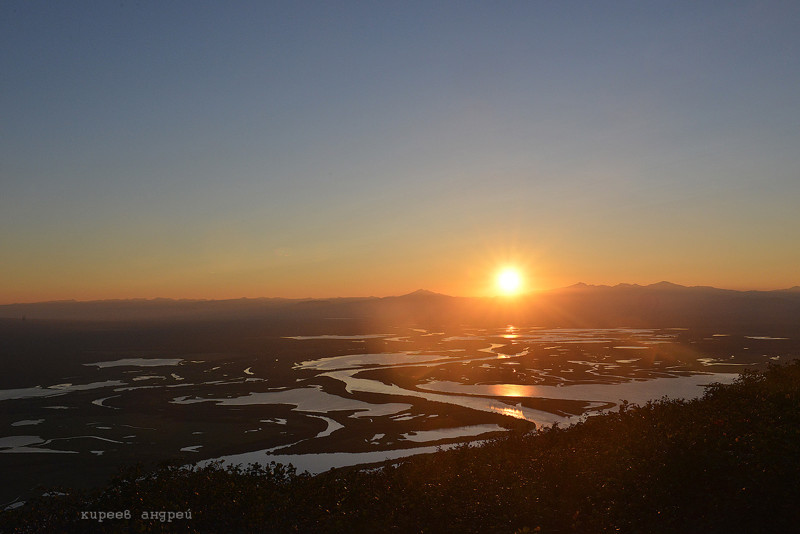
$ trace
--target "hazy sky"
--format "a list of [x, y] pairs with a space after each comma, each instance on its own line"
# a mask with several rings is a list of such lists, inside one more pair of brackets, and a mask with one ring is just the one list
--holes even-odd
[[399, 295], [421, 287], [450, 294], [483, 295], [498, 264], [511, 263], [524, 267], [528, 289], [574, 284], [663, 281], [744, 289], [774, 289], [800, 284], [800, 2], [618, 2], [260, 2], [60, 2], [29, 0], [0, 3], [0, 303], [73, 298]]

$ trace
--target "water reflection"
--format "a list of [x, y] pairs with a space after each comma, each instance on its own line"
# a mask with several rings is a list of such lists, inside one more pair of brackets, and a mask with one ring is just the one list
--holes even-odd
[[704, 390], [703, 386], [715, 383], [729, 384], [738, 376], [730, 373], [705, 373], [684, 376], [656, 378], [648, 380], [637, 380], [613, 384], [569, 384], [557, 386], [509, 384], [466, 384], [444, 381], [436, 381], [418, 385], [422, 389], [434, 392], [481, 396], [487, 395], [517, 397], [533, 397], [553, 399], [594, 401], [600, 403], [617, 403], [624, 399], [629, 402], [641, 404], [664, 397], [692, 399], [701, 396]]
[[505, 334], [501, 337], [508, 339], [515, 339], [519, 337], [517, 333], [517, 328], [512, 325], [508, 325], [506, 329], [505, 330]]
[[490, 408], [494, 411], [500, 414], [518, 419], [527, 420], [531, 422], [535, 422], [527, 417], [526, 416], [521, 409], [507, 406], [503, 406], [491, 405]]
[[491, 395], [507, 397], [530, 397], [541, 396], [536, 394], [535, 386], [516, 384], [496, 384], [489, 386], [489, 391]]

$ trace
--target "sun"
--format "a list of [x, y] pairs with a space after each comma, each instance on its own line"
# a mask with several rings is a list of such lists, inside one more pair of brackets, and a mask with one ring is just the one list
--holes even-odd
[[520, 291], [522, 287], [522, 277], [519, 271], [514, 268], [508, 267], [501, 270], [497, 275], [496, 281], [497, 287], [502, 294], [509, 296], [517, 295]]

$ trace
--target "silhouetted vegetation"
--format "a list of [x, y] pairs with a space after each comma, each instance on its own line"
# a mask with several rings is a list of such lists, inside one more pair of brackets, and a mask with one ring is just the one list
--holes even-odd
[[[6, 532], [174, 531], [179, 532], [597, 532], [793, 532], [800, 521], [800, 361], [759, 371], [744, 371], [733, 385], [708, 387], [703, 398], [691, 401], [662, 400], [642, 406], [624, 404], [620, 410], [591, 418], [568, 428], [555, 428], [531, 433], [520, 427], [502, 439], [394, 462], [374, 470], [341, 469], [313, 477], [276, 464], [224, 469], [217, 465], [200, 468], [164, 466], [151, 473], [138, 467], [122, 473], [102, 490], [39, 498], [14, 511], [2, 512]], [[81, 519], [82, 512], [119, 512], [129, 510], [132, 519]], [[141, 518], [142, 512], [190, 512], [192, 519]]]

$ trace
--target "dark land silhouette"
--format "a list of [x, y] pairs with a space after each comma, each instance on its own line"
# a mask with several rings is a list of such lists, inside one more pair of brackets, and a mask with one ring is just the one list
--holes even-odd
[[[225, 469], [212, 465], [198, 469], [175, 465], [148, 472], [139, 467], [126, 470], [103, 488], [35, 499], [26, 506], [0, 514], [9, 532], [372, 532], [627, 532], [771, 533], [796, 531], [800, 514], [797, 503], [800, 468], [800, 395], [800, 365], [772, 366], [764, 372], [745, 371], [733, 385], [709, 387], [702, 399], [692, 401], [662, 400], [595, 417], [566, 429], [555, 428], [533, 433], [520, 429], [481, 445], [414, 457], [367, 470], [339, 469], [313, 477], [276, 464]], [[181, 512], [182, 516], [170, 521], [140, 514], [153, 510]], [[130, 511], [128, 519], [107, 516], [116, 512]]]
[[572, 286], [514, 298], [501, 297], [485, 298], [456, 297], [420, 290], [403, 296], [311, 299], [254, 298], [207, 300], [140, 299], [89, 301], [62, 301], [0, 305], [0, 317], [11, 318], [105, 321], [133, 321], [260, 320], [286, 324], [324, 320], [349, 320], [368, 326], [378, 326], [382, 323], [435, 325], [516, 323], [552, 327], [708, 327], [719, 326], [741, 328], [797, 327], [800, 314], [800, 286], [775, 291], [736, 291], [703, 286], [688, 287], [665, 282], [650, 285], [622, 284], [614, 286], [597, 286], [580, 283]]
[[[3, 437], [1, 504], [25, 502], [54, 486], [90, 488], [104, 485], [117, 469], [141, 462], [149, 469], [168, 459], [183, 466], [196, 461], [283, 447], [286, 454], [353, 453], [410, 449], [420, 446], [421, 436], [429, 436], [426, 446], [450, 445], [476, 438], [446, 432], [454, 429], [479, 428], [481, 439], [531, 430], [535, 425], [506, 414], [520, 410], [565, 421], [619, 407], [620, 398], [553, 396], [557, 385], [584, 387], [649, 384], [758, 369], [800, 357], [800, 288], [774, 291], [734, 291], [703, 287], [684, 287], [664, 282], [651, 285], [590, 286], [583, 284], [519, 298], [458, 298], [422, 290], [396, 297], [313, 299], [152, 300], [66, 301], [0, 306], [0, 402]], [[240, 403], [254, 395], [281, 395], [291, 391], [336, 404], [327, 411], [299, 406], [292, 400]], [[496, 393], [471, 388], [505, 384], [530, 384], [550, 390], [551, 396]], [[373, 391], [352, 389], [346, 370], [336, 374], [336, 369], [357, 369], [353, 377], [380, 389]], [[313, 518], [303, 525], [328, 529], [327, 519]], [[493, 412], [473, 405], [479, 401], [503, 408]], [[447, 385], [466, 388], [468, 395], [445, 389]], [[536, 515], [517, 525], [536, 527]], [[423, 459], [406, 469], [425, 471]], [[349, 474], [331, 484], [350, 484]], [[326, 483], [309, 482], [313, 492]], [[575, 504], [585, 514], [589, 503]], [[677, 419], [691, 425], [690, 415]], [[301, 492], [306, 481], [290, 490]], [[337, 358], [347, 364], [335, 368]]]

